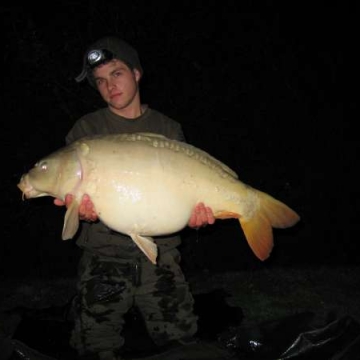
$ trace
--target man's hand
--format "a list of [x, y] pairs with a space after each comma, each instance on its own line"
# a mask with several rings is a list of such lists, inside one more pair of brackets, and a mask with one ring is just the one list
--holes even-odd
[[203, 203], [198, 203], [195, 207], [192, 213], [188, 223], [188, 226], [194, 228], [199, 228], [203, 226], [205, 226], [209, 224], [214, 224], [215, 220], [212, 210], [210, 207], [206, 207]]
[[[80, 220], [84, 220], [86, 221], [93, 222], [97, 220], [98, 218], [96, 213], [94, 210], [94, 206], [89, 196], [90, 195], [85, 194], [82, 199], [82, 201], [79, 207], [79, 216]], [[64, 205], [68, 208], [72, 202], [73, 200], [73, 195], [69, 194], [67, 194], [65, 198], [65, 201], [55, 198], [54, 200], [54, 204], [58, 206], [64, 206]]]

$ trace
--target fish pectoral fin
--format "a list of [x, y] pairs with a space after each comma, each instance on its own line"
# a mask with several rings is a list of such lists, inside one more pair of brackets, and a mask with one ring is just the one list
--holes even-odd
[[228, 211], [219, 211], [214, 214], [215, 219], [223, 219], [238, 218], [241, 216], [237, 213], [232, 212]]
[[250, 247], [256, 256], [258, 258], [263, 261], [269, 257], [273, 247], [273, 232], [272, 227], [268, 219], [260, 213], [247, 221], [244, 221], [242, 217], [239, 220], [247, 241]]
[[64, 220], [62, 235], [62, 240], [66, 240], [70, 239], [74, 237], [79, 227], [79, 205], [78, 201], [74, 199], [69, 207], [66, 212]]
[[157, 246], [152, 238], [139, 235], [140, 234], [131, 234], [129, 235], [136, 244], [143, 252], [153, 264], [156, 264], [157, 254], [158, 256], [158, 251]]

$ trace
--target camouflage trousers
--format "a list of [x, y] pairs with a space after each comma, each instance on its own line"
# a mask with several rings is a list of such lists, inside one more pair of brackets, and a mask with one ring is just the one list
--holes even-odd
[[128, 260], [98, 256], [88, 252], [84, 253], [80, 263], [80, 279], [78, 285], [78, 294], [74, 303], [74, 327], [70, 342], [80, 355], [95, 353], [108, 350], [118, 351], [124, 344], [124, 339], [121, 334], [124, 324], [124, 315], [135, 305], [142, 316], [149, 335], [157, 346], [163, 345], [170, 341], [192, 336], [197, 332], [197, 317], [193, 312], [193, 305], [194, 301], [179, 264], [181, 255], [177, 249], [171, 249], [161, 255], [157, 265], [154, 265], [143, 256]]

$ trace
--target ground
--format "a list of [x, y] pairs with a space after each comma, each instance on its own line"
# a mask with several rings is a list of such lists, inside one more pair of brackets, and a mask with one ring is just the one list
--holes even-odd
[[[269, 359], [274, 359], [283, 352], [303, 333], [316, 330], [329, 341], [330, 345], [321, 342], [323, 352], [332, 350], [332, 354], [360, 346], [354, 339], [360, 335], [360, 314], [358, 305], [360, 272], [358, 267], [345, 267], [333, 268], [324, 266], [319, 268], [285, 268], [259, 269], [255, 271], [220, 272], [216, 273], [207, 272], [190, 275], [189, 280], [196, 302], [195, 310], [199, 316], [199, 334], [202, 339], [217, 343], [243, 359], [252, 359], [262, 351], [272, 355]], [[73, 278], [53, 279], [7, 279], [2, 280], [1, 300], [2, 333], [20, 341], [46, 355], [53, 356], [59, 360], [70, 360], [69, 356], [75, 356], [68, 344], [68, 337], [72, 326], [68, 317], [69, 303], [75, 292]], [[147, 348], [146, 336], [140, 321], [135, 312], [128, 316], [128, 324], [130, 328], [126, 328], [127, 347], [129, 356], [144, 353]], [[250, 342], [256, 340], [260, 344], [258, 349], [253, 349], [252, 358], [249, 353]], [[338, 341], [336, 350], [330, 347], [331, 342]], [[331, 329], [324, 330], [329, 323], [333, 323]], [[276, 329], [276, 333], [269, 334], [269, 329]], [[317, 339], [313, 339], [314, 345], [320, 346]], [[142, 343], [144, 348], [139, 353], [139, 347]], [[347, 338], [341, 338], [345, 333]]]

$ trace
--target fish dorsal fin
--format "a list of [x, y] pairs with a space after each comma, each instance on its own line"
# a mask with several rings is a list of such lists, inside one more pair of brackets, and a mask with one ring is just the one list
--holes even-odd
[[156, 138], [162, 139], [169, 140], [167, 137], [161, 134], [148, 132], [139, 132], [135, 134], [137, 135]]
[[136, 244], [143, 252], [154, 265], [156, 264], [157, 255], [158, 253], [157, 246], [154, 241], [151, 237], [147, 237], [136, 234], [131, 234], [129, 235]]
[[79, 205], [78, 200], [74, 199], [69, 207], [66, 212], [64, 220], [62, 235], [62, 240], [66, 240], [70, 239], [74, 237], [79, 227]]
[[234, 178], [238, 179], [237, 173], [230, 168], [225, 164], [205, 151], [198, 148], [192, 145], [178, 140], [170, 139], [163, 135], [154, 133], [146, 132], [138, 132], [140, 133], [130, 134], [130, 138], [141, 140], [142, 137], [150, 139], [150, 142], [153, 138], [156, 142], [156, 140], [163, 140], [164, 142], [162, 147], [175, 148], [176, 146], [170, 144], [177, 144], [179, 147], [179, 149], [189, 156], [193, 157], [197, 157], [199, 161], [213, 167], [218, 169], [224, 173]]

